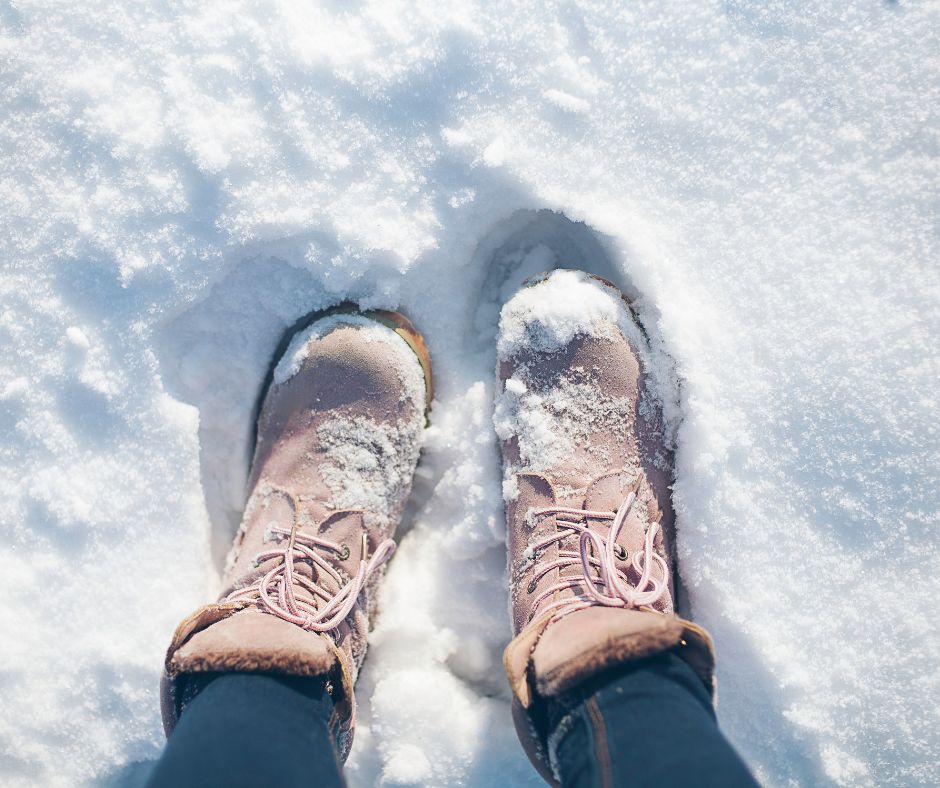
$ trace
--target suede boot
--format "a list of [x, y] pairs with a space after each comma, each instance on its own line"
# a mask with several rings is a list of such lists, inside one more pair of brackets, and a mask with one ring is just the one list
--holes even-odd
[[204, 672], [256, 672], [323, 678], [334, 705], [332, 728], [343, 758], [351, 746], [355, 717], [354, 685], [364, 657], [377, 584], [395, 547], [393, 537], [411, 487], [431, 395], [429, 358], [423, 340], [406, 319], [395, 313], [336, 309], [296, 332], [271, 372], [262, 399], [245, 513], [226, 566], [220, 599], [194, 612], [179, 625], [166, 657], [163, 687], [163, 719], [168, 735], [181, 712], [183, 676]]
[[654, 394], [646, 340], [621, 292], [610, 283], [578, 271], [559, 270], [530, 279], [502, 309], [498, 339], [498, 380], [495, 420], [503, 461], [509, 556], [509, 576], [514, 637], [504, 653], [504, 664], [514, 696], [514, 716], [521, 741], [543, 777], [554, 783], [548, 736], [564, 705], [578, 699], [578, 688], [603, 672], [672, 648], [691, 665], [711, 693], [713, 689], [713, 647], [706, 631], [676, 616], [671, 536], [674, 518], [669, 489], [673, 473], [672, 456], [665, 443], [662, 410]]

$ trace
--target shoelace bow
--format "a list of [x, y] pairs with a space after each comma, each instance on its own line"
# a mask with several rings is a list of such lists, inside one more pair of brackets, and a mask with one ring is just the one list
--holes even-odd
[[[302, 628], [317, 632], [327, 632], [336, 628], [351, 612], [363, 587], [371, 575], [390, 558], [395, 549], [395, 542], [389, 538], [380, 543], [370, 558], [367, 552], [367, 536], [363, 532], [359, 567], [356, 575], [344, 583], [343, 577], [321, 556], [319, 552], [335, 553], [340, 561], [348, 557], [348, 546], [300, 530], [298, 503], [293, 495], [285, 490], [273, 490], [284, 496], [290, 504], [293, 514], [293, 525], [289, 528], [270, 524], [265, 535], [265, 541], [275, 537], [288, 539], [285, 547], [260, 551], [253, 560], [257, 566], [273, 558], [281, 559], [267, 572], [252, 583], [229, 594], [225, 602], [256, 601], [262, 609]], [[338, 588], [335, 594], [295, 570], [295, 561], [309, 561], [316, 569], [318, 579], [323, 572], [332, 579]], [[296, 597], [295, 584], [309, 592], [314, 602]]]
[[[533, 510], [530, 515], [537, 520], [552, 515], [567, 519], [556, 519], [557, 530], [530, 544], [523, 555], [527, 561], [533, 561], [538, 551], [579, 533], [579, 551], [559, 550], [557, 559], [538, 566], [529, 585], [530, 594], [544, 575], [556, 569], [580, 568], [580, 575], [563, 576], [559, 571], [559, 581], [543, 590], [531, 603], [532, 611], [537, 610], [543, 601], [560, 591], [571, 590], [575, 596], [552, 601], [541, 612], [558, 609], [552, 620], [557, 620], [577, 610], [598, 605], [635, 608], [653, 605], [667, 591], [669, 571], [665, 560], [654, 551], [654, 540], [659, 528], [659, 522], [652, 523], [646, 531], [644, 550], [635, 552], [630, 563], [640, 576], [636, 584], [631, 584], [616, 562], [619, 551], [621, 559], [626, 558], [624, 549], [616, 540], [636, 499], [636, 491], [631, 491], [616, 513], [552, 506]], [[606, 538], [592, 531], [587, 524], [588, 518], [612, 522]], [[662, 578], [658, 579], [651, 574], [654, 563], [661, 568]]]

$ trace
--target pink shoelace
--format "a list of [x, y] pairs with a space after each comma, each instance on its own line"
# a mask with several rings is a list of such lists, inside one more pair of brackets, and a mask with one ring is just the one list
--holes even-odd
[[[572, 590], [575, 596], [552, 601], [541, 612], [557, 610], [553, 622], [577, 610], [598, 605], [635, 608], [653, 605], [667, 591], [669, 571], [665, 560], [654, 551], [654, 540], [659, 528], [659, 523], [652, 523], [646, 531], [644, 550], [635, 552], [630, 562], [640, 577], [635, 585], [629, 582], [624, 572], [617, 567], [616, 559], [626, 560], [626, 551], [616, 540], [636, 499], [636, 493], [632, 490], [616, 513], [552, 506], [533, 510], [530, 515], [537, 520], [550, 515], [556, 516], [557, 531], [529, 544], [524, 554], [526, 561], [533, 561], [540, 550], [574, 535], [579, 535], [579, 551], [559, 550], [558, 558], [539, 566], [529, 584], [529, 593], [533, 592], [542, 577], [555, 569], [580, 568], [580, 575], [561, 576], [559, 581], [543, 590], [531, 603], [533, 612], [547, 599], [559, 591]], [[592, 531], [587, 524], [588, 518], [612, 522], [606, 538]], [[659, 579], [651, 575], [654, 563], [661, 568], [663, 578]]]
[[[357, 574], [347, 581], [321, 556], [320, 552], [334, 553], [342, 561], [350, 555], [348, 546], [314, 535], [301, 532], [298, 520], [298, 505], [293, 495], [284, 490], [276, 490], [290, 502], [294, 522], [290, 528], [270, 524], [266, 533], [266, 540], [275, 537], [288, 540], [283, 549], [275, 548], [259, 552], [253, 560], [257, 566], [273, 558], [281, 559], [274, 567], [248, 586], [235, 590], [225, 598], [225, 602], [256, 601], [263, 610], [305, 629], [322, 633], [335, 629], [351, 613], [359, 595], [370, 576], [389, 560], [396, 547], [392, 539], [383, 540], [369, 558], [367, 550], [367, 535], [362, 533], [361, 556]], [[338, 589], [334, 594], [295, 570], [295, 561], [308, 561], [334, 581]], [[317, 604], [297, 597], [294, 584], [307, 590]]]

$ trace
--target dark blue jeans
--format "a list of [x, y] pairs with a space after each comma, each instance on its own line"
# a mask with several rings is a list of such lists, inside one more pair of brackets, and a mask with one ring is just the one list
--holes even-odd
[[[684, 661], [672, 654], [664, 654], [608, 674], [585, 700], [559, 716], [563, 732], [554, 748], [563, 785], [568, 786], [757, 786], [746, 767], [719, 730], [705, 688]], [[179, 788], [191, 786], [344, 786], [341, 768], [329, 730], [330, 702], [320, 681], [255, 674], [221, 674], [202, 678], [193, 698], [187, 705], [151, 777], [149, 788]]]
[[588, 696], [561, 720], [559, 726], [560, 740], [555, 746], [555, 755], [564, 788], [580, 788], [590, 786], [696, 786], [700, 788], [734, 788], [741, 786], [756, 788], [757, 784], [736, 752], [719, 729], [708, 693], [701, 681], [684, 660], [670, 652], [614, 670], [591, 687]]

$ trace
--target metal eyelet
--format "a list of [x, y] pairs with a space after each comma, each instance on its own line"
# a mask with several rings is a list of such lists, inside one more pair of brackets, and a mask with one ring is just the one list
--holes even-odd
[[527, 592], [530, 594], [534, 593], [537, 587], [537, 581], [533, 578], [529, 583], [527, 587]]
[[619, 560], [623, 561], [627, 560], [628, 555], [627, 551], [623, 546], [619, 544], [615, 544], [613, 550], [615, 557]]
[[347, 544], [341, 544], [342, 550], [338, 555], [339, 560], [344, 561], [348, 559], [350, 555], [350, 550]]

